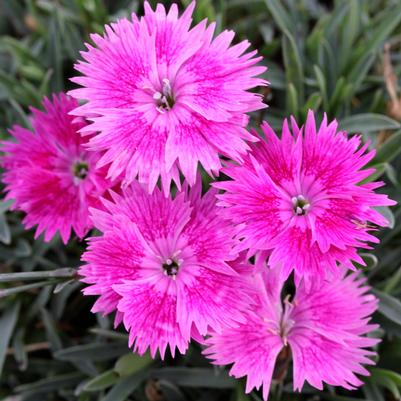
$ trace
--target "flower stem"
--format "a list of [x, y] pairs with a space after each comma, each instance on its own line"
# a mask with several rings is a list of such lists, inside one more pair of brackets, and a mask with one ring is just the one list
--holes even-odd
[[73, 268], [70, 268], [60, 268], [55, 270], [47, 271], [24, 272], [10, 273], [6, 273], [0, 274], [0, 282], [6, 282], [27, 281], [40, 279], [59, 278], [70, 278], [74, 277], [77, 273], [77, 269]]
[[49, 280], [45, 281], [42, 281], [30, 284], [15, 287], [4, 289], [0, 289], [0, 298], [2, 298], [22, 292], [38, 288], [45, 286], [54, 284], [57, 281], [53, 280]]

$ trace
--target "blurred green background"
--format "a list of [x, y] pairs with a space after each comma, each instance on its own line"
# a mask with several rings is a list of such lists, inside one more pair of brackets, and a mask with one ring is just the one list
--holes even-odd
[[[198, 0], [195, 16], [196, 23], [206, 17], [217, 22], [218, 30], [231, 29], [237, 31], [236, 42], [248, 38], [264, 57], [263, 63], [269, 68], [265, 76], [272, 83], [262, 91], [269, 108], [253, 115], [251, 124], [255, 126], [265, 119], [278, 129], [284, 116], [295, 115], [302, 123], [309, 107], [340, 121], [342, 129], [360, 133], [379, 151], [371, 165], [376, 165], [377, 173], [369, 179], [381, 178], [388, 184], [383, 191], [399, 202], [401, 198], [401, 94], [398, 87], [401, 75], [401, 2], [397, 0], [353, 0], [331, 1], [305, 0]], [[259, 393], [244, 395], [244, 383], [228, 377], [226, 370], [213, 368], [201, 355], [201, 347], [193, 345], [187, 355], [161, 362], [135, 356], [127, 348], [127, 336], [121, 329], [113, 331], [111, 318], [103, 318], [89, 313], [93, 300], [80, 294], [81, 284], [69, 278], [53, 278], [39, 272], [37, 280], [26, 282], [0, 282], [0, 399], [10, 401], [100, 400], [105, 401], [143, 400], [156, 401], [213, 400], [260, 401]], [[42, 96], [72, 88], [69, 78], [74, 74], [73, 65], [91, 32], [102, 32], [104, 24], [135, 12], [143, 13], [143, 1], [118, 0], [0, 0], [0, 134], [3, 139], [8, 137], [7, 128], [16, 123], [29, 126], [29, 106], [40, 107]], [[373, 320], [381, 324], [378, 363], [362, 389], [350, 392], [328, 386], [321, 392], [306, 386], [301, 394], [292, 392], [291, 371], [283, 381], [273, 383], [270, 399], [274, 401], [310, 400], [367, 401], [401, 400], [401, 223], [400, 208], [381, 208], [391, 222], [391, 227], [378, 233], [382, 243], [363, 255], [368, 265], [365, 272], [381, 304]], [[49, 243], [33, 240], [33, 231], [23, 231], [20, 214], [8, 212], [10, 204], [3, 201], [0, 205], [0, 273], [42, 271], [78, 266], [84, 244], [73, 239], [66, 248], [57, 239]], [[184, 7], [190, 0], [182, 0], [179, 4]]]

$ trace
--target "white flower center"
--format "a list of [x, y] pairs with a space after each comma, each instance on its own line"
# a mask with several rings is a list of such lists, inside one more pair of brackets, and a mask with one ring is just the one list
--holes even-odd
[[162, 267], [164, 275], [169, 276], [174, 280], [175, 280], [178, 273], [180, 269], [180, 267], [183, 261], [184, 260], [176, 258], [170, 257], [172, 258], [168, 258], [162, 263]]
[[307, 211], [310, 207], [310, 204], [308, 200], [302, 195], [297, 195], [299, 196], [294, 196], [291, 200], [293, 205], [293, 209], [296, 215], [305, 215]]
[[280, 337], [283, 341], [284, 345], [287, 346], [289, 334], [296, 322], [291, 318], [292, 312], [294, 308], [294, 304], [290, 302], [290, 295], [287, 295], [283, 303], [283, 308], [281, 316], [278, 322], [272, 319], [264, 319], [264, 322], [268, 324], [267, 330], [271, 333], [275, 335]]
[[280, 336], [283, 340], [285, 346], [287, 345], [288, 337], [289, 334], [291, 330], [295, 323], [295, 322], [291, 317], [292, 312], [294, 308], [294, 304], [290, 302], [290, 297], [288, 294], [284, 300], [284, 305], [283, 312], [280, 323]]
[[157, 91], [153, 94], [153, 98], [156, 102], [158, 111], [163, 114], [166, 110], [167, 111], [171, 110], [175, 103], [175, 101], [169, 79], [165, 78], [164, 78], [162, 82], [163, 82], [162, 90], [161, 92]]

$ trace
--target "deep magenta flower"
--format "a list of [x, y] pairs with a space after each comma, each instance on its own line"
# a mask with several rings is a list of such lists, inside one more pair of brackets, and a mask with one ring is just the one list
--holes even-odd
[[256, 76], [265, 71], [264, 67], [255, 65], [261, 58], [255, 58], [256, 51], [246, 52], [250, 42], [244, 41], [234, 46], [230, 46], [234, 36], [233, 31], [224, 31], [213, 39], [215, 22], [207, 26], [206, 19], [191, 29], [191, 16], [195, 6], [194, 1], [179, 18], [177, 5], [173, 4], [167, 14], [163, 5], [159, 4], [154, 12], [145, 1], [145, 16], [139, 19], [134, 13], [131, 21], [122, 19], [106, 27], [105, 37], [95, 34], [91, 36], [95, 46], [87, 45], [88, 51], [81, 54], [84, 59], [77, 64], [76, 69], [84, 75], [72, 79], [83, 87], [69, 92], [74, 97], [88, 102], [74, 111], [74, 115], [85, 116], [94, 122], [91, 126], [82, 130], [99, 132], [89, 142], [90, 149], [106, 151], [98, 166], [109, 166], [109, 175], [112, 179], [123, 173], [125, 185], [131, 182], [138, 176], [140, 183], [147, 183], [150, 193], [160, 176], [166, 193], [172, 179], [178, 183], [180, 169], [191, 186], [195, 183], [198, 161], [209, 174], [217, 174], [221, 167], [219, 154], [239, 161], [249, 148], [245, 141], [255, 141], [254, 137], [245, 130], [248, 120], [247, 113], [265, 107], [260, 96], [248, 90], [267, 83]]
[[306, 293], [303, 281], [297, 289], [293, 302], [286, 297], [283, 304], [280, 299], [283, 283], [278, 276], [277, 269], [272, 269], [255, 277], [260, 287], [260, 296], [259, 307], [249, 314], [247, 323], [235, 328], [225, 330], [220, 334], [214, 333], [207, 341], [208, 348], [203, 352], [218, 365], [233, 364], [229, 374], [237, 378], [247, 376], [246, 393], [263, 386], [263, 399], [267, 400], [271, 382], [275, 369], [276, 361], [280, 360], [282, 366], [286, 365], [291, 354], [293, 362], [293, 380], [294, 390], [301, 390], [305, 381], [322, 391], [324, 382], [330, 385], [352, 389], [364, 383], [355, 375], [366, 375], [370, 373], [362, 366], [375, 364], [369, 357], [374, 356], [375, 352], [365, 349], [377, 344], [380, 340], [365, 336], [379, 326], [369, 324], [370, 316], [377, 307], [377, 299], [372, 295], [367, 293], [369, 289], [364, 278], [355, 273], [313, 286], [312, 291]]
[[315, 124], [314, 114], [310, 110], [305, 126], [300, 129], [292, 118], [292, 134], [286, 120], [283, 125], [281, 140], [266, 122], [262, 126], [266, 139], [252, 146], [252, 150], [243, 165], [230, 165], [223, 171], [233, 180], [216, 183], [216, 187], [227, 191], [219, 196], [221, 206], [226, 206], [226, 215], [238, 225], [239, 235], [242, 239], [241, 249], [250, 249], [250, 254], [259, 253], [267, 257], [270, 267], [283, 266], [283, 273], [286, 278], [295, 268], [296, 280], [304, 276], [307, 282], [338, 273], [337, 261], [353, 270], [352, 260], [365, 264], [355, 251], [357, 247], [368, 248], [367, 242], [378, 242], [377, 238], [369, 233], [369, 222], [383, 227], [389, 223], [374, 207], [395, 204], [387, 196], [373, 192], [383, 184], [379, 182], [359, 183], [374, 172], [372, 168], [361, 170], [374, 156], [374, 150], [365, 153], [368, 145], [361, 146], [361, 136], [347, 137], [345, 133], [337, 130], [337, 121], [327, 123], [326, 116], [318, 129]]
[[162, 359], [168, 346], [174, 356], [176, 346], [182, 354], [186, 351], [191, 336], [195, 333], [205, 335], [209, 328], [218, 331], [244, 321], [243, 314], [252, 301], [251, 284], [236, 271], [245, 269], [241, 263], [234, 263], [235, 256], [232, 252], [234, 232], [233, 226], [219, 216], [215, 201], [215, 190], [211, 190], [201, 198], [201, 182], [190, 190], [179, 193], [174, 199], [165, 197], [157, 187], [151, 196], [138, 182], [134, 182], [120, 194], [112, 192], [113, 202], [104, 200], [105, 211], [95, 209], [92, 213], [95, 226], [102, 231], [103, 236], [91, 238], [83, 260], [87, 262], [80, 270], [82, 281], [91, 285], [83, 291], [87, 295], [101, 295], [93, 308], [93, 312], [109, 313], [118, 308], [119, 318], [130, 332], [129, 345], [142, 355], [149, 347], [153, 357], [159, 349]]
[[89, 216], [88, 207], [100, 205], [98, 199], [111, 184], [105, 177], [105, 171], [94, 169], [100, 155], [95, 152], [88, 152], [84, 146], [87, 141], [77, 132], [87, 124], [82, 118], [73, 117], [68, 113], [78, 106], [78, 102], [62, 93], [58, 96], [54, 95], [52, 100], [45, 98], [43, 102], [45, 111], [32, 109], [33, 116], [31, 121], [33, 132], [20, 126], [14, 126], [10, 133], [17, 141], [3, 141], [1, 150], [5, 153], [1, 161], [5, 170], [3, 181], [6, 185], [6, 199], [14, 199], [13, 208], [27, 213], [23, 221], [27, 229], [37, 225], [35, 239], [44, 231], [44, 238], [47, 242], [59, 231], [64, 244], [68, 241], [72, 229], [81, 239], [92, 226]]

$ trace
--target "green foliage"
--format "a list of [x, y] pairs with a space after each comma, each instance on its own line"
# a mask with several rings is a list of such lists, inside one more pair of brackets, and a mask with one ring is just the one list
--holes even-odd
[[[202, 356], [199, 345], [192, 345], [188, 355], [162, 361], [127, 353], [127, 336], [122, 327], [114, 332], [111, 318], [90, 314], [92, 300], [80, 295], [81, 285], [74, 277], [84, 245], [75, 240], [65, 248], [58, 239], [48, 243], [33, 239], [33, 233], [22, 230], [21, 214], [9, 212], [10, 202], [1, 202], [0, 208], [0, 277], [0, 400], [51, 401], [196, 400], [260, 400], [258, 393], [244, 395], [243, 382], [231, 380], [226, 370], [212, 368]], [[218, 31], [228, 28], [237, 31], [236, 41], [248, 38], [254, 47], [260, 50], [269, 69], [265, 76], [272, 84], [262, 92], [270, 108], [252, 116], [253, 127], [265, 118], [276, 128], [280, 128], [282, 117], [293, 115], [303, 121], [309, 108], [339, 120], [341, 129], [359, 133], [378, 150], [370, 165], [378, 170], [368, 180], [380, 178], [388, 184], [384, 189], [394, 200], [401, 201], [401, 112], [391, 114], [383, 65], [383, 46], [390, 43], [392, 69], [396, 77], [401, 77], [401, 2], [397, 0], [336, 0], [332, 2], [313, 0], [198, 0], [195, 22], [207, 17], [217, 21]], [[127, 0], [2, 0], [0, 10], [0, 138], [7, 138], [7, 129], [16, 123], [29, 127], [29, 106], [38, 107], [44, 95], [74, 87], [68, 78], [74, 74], [73, 65], [91, 32], [102, 32], [104, 24], [135, 11], [143, 12], [143, 1]], [[381, 343], [377, 346], [378, 362], [362, 390], [353, 392], [327, 387], [321, 393], [307, 386], [301, 394], [293, 392], [289, 374], [283, 383], [274, 383], [271, 400], [395, 401], [401, 398], [401, 215], [400, 208], [382, 208], [382, 212], [391, 223], [391, 228], [378, 233], [382, 244], [362, 254], [367, 266], [364, 271], [381, 303], [373, 321], [380, 324]], [[189, 0], [182, 0], [181, 5], [189, 4]]]

